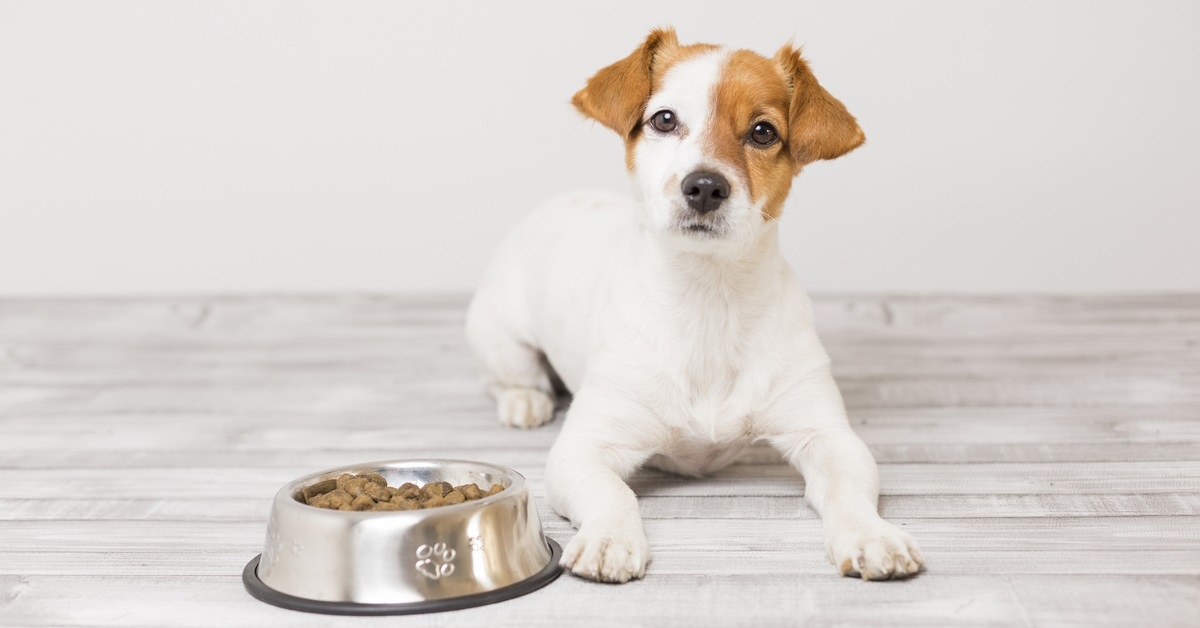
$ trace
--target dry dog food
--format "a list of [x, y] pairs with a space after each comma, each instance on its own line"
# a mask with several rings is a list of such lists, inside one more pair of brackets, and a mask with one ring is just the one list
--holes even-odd
[[390, 511], [423, 509], [475, 500], [501, 492], [505, 488], [499, 484], [493, 484], [487, 492], [474, 484], [454, 486], [447, 482], [432, 482], [420, 487], [412, 483], [405, 483], [399, 487], [389, 487], [386, 480], [380, 474], [368, 473], [354, 475], [347, 473], [334, 480], [328, 480], [305, 487], [302, 493], [303, 501], [311, 506], [347, 511]]

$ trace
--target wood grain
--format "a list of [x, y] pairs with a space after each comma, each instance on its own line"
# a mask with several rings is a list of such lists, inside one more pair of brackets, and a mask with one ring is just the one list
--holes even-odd
[[837, 577], [820, 549], [820, 522], [802, 500], [804, 481], [766, 446], [751, 447], [733, 467], [698, 481], [646, 470], [633, 479], [655, 555], [647, 579], [627, 586], [600, 586], [566, 576], [540, 592], [498, 605], [433, 616], [400, 618], [334, 618], [283, 611], [253, 600], [241, 589], [239, 570], [261, 547], [270, 498], [281, 484], [310, 471], [364, 461], [432, 455], [494, 461], [527, 475], [551, 537], [565, 543], [574, 531], [542, 504], [545, 453], [564, 419], [532, 432], [499, 427], [462, 336], [465, 296], [314, 295], [290, 296], [0, 300], [0, 625], [26, 626], [615, 625], [1191, 625], [1200, 613], [1200, 295], [1080, 297], [827, 296], [814, 299], [815, 313], [855, 425], [881, 463], [881, 512], [921, 540], [930, 570], [911, 581], [873, 584]]

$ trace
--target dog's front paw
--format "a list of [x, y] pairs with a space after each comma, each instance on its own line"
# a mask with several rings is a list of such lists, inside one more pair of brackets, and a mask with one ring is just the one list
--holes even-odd
[[649, 559], [649, 544], [644, 532], [638, 525], [635, 529], [615, 528], [598, 528], [584, 525], [563, 551], [561, 565], [576, 575], [585, 578], [602, 582], [624, 583], [644, 576]]
[[827, 549], [831, 559], [843, 576], [859, 576], [865, 580], [877, 580], [900, 579], [916, 574], [923, 567], [923, 559], [915, 541], [909, 534], [882, 520], [863, 525], [844, 526], [827, 534]]
[[537, 427], [547, 422], [553, 418], [555, 406], [555, 401], [550, 395], [540, 390], [529, 388], [515, 388], [505, 387], [494, 389], [500, 422], [507, 426], [527, 429]]

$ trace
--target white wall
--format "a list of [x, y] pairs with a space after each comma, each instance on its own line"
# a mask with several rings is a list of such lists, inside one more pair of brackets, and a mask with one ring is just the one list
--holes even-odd
[[576, 115], [566, 101], [593, 71], [631, 51], [653, 25], [675, 24], [683, 40], [720, 42], [770, 53], [791, 37], [804, 44], [820, 80], [858, 116], [869, 144], [843, 160], [811, 166], [798, 180], [784, 217], [783, 245], [809, 289], [829, 291], [1072, 291], [1200, 290], [1200, 36], [1200, 2], [1135, 2], [638, 2], [430, 2], [0, 2], [0, 294], [352, 290], [464, 290], [472, 287], [501, 232], [540, 199], [582, 186], [627, 189], [619, 140]]

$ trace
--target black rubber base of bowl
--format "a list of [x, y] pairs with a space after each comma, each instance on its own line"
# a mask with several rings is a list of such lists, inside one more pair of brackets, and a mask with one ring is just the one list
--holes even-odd
[[391, 604], [317, 601], [285, 594], [272, 589], [262, 582], [256, 574], [261, 555], [255, 556], [244, 568], [242, 578], [244, 586], [252, 596], [264, 602], [283, 608], [304, 612], [343, 615], [390, 615], [417, 614], [450, 611], [486, 605], [522, 596], [544, 587], [558, 577], [563, 569], [559, 564], [562, 554], [561, 546], [552, 539], [546, 539], [551, 553], [550, 561], [542, 570], [525, 580], [493, 591], [439, 600]]

